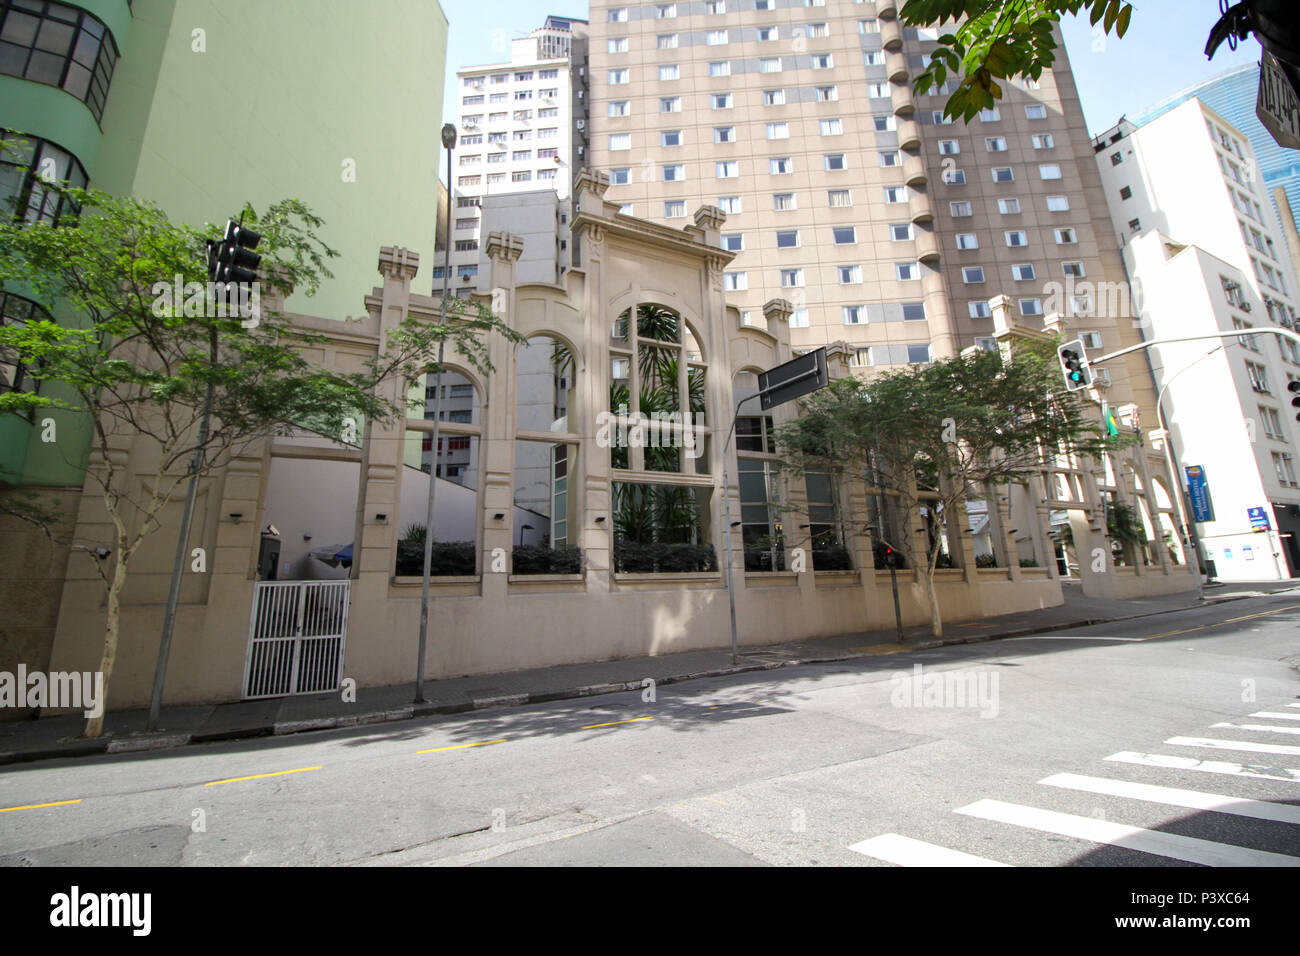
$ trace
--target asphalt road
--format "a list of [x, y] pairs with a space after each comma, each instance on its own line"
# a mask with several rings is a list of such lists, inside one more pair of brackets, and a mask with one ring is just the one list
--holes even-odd
[[1281, 594], [1110, 626], [670, 685], [646, 699], [635, 693], [387, 725], [165, 751], [15, 765], [0, 770], [0, 864], [328, 865], [1048, 865], [1071, 866], [1300, 865], [1300, 593]]

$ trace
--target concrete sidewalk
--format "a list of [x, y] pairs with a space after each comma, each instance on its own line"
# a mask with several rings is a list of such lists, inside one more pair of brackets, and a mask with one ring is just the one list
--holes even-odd
[[1198, 602], [1194, 593], [1112, 601], [1083, 598], [1075, 586], [1067, 585], [1065, 605], [962, 624], [946, 624], [942, 640], [933, 639], [928, 626], [905, 629], [902, 644], [894, 631], [861, 633], [742, 649], [739, 664], [733, 664], [729, 648], [426, 681], [427, 704], [412, 704], [413, 685], [358, 689], [356, 702], [342, 702], [340, 693], [197, 706], [163, 707], [160, 732], [145, 734], [146, 710], [109, 712], [103, 737], [91, 740], [79, 737], [85, 720], [75, 715], [0, 722], [0, 764], [84, 755], [163, 749], [191, 744], [380, 723], [433, 714], [453, 714], [485, 708], [570, 699], [641, 689], [647, 677], [660, 685], [701, 678], [894, 653], [937, 646], [977, 642], [1138, 618], [1298, 589], [1290, 582], [1207, 586], [1205, 602]]

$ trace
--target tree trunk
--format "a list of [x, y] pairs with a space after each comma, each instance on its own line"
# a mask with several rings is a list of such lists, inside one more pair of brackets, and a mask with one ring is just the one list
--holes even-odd
[[100, 702], [100, 715], [88, 718], [82, 735], [87, 738], [97, 738], [102, 735], [111, 675], [114, 665], [118, 646], [120, 611], [120, 596], [122, 587], [126, 579], [126, 561], [120, 550], [107, 596], [107, 610], [104, 648], [100, 668], [103, 678], [102, 690], [103, 698]]
[[935, 569], [932, 562], [925, 575], [925, 586], [931, 614], [932, 628], [932, 635], [937, 638], [942, 637], [942, 624], [941, 613], [937, 597], [934, 580]]

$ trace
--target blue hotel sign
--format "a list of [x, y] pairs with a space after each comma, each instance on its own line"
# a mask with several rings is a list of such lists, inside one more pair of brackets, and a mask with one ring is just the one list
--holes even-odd
[[1252, 530], [1271, 530], [1271, 525], [1267, 513], [1263, 507], [1252, 507], [1248, 509], [1248, 514]]
[[1210, 522], [1214, 520], [1213, 511], [1211, 506], [1205, 472], [1202, 466], [1196, 465], [1189, 465], [1184, 468], [1187, 479], [1188, 496], [1192, 506], [1193, 520], [1197, 522]]

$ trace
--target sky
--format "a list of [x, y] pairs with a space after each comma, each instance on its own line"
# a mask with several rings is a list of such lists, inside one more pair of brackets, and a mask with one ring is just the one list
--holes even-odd
[[1253, 36], [1239, 43], [1236, 52], [1223, 43], [1210, 61], [1204, 55], [1206, 40], [1220, 14], [1217, 0], [1137, 0], [1129, 30], [1123, 39], [1094, 40], [1093, 29], [1086, 18], [1064, 17], [1062, 29], [1090, 135], [1111, 128], [1123, 114], [1135, 115], [1143, 109], [1195, 83], [1244, 64], [1258, 63], [1262, 49]]
[[[1094, 39], [1094, 30], [1085, 19], [1064, 17], [1062, 27], [1090, 135], [1108, 129], [1124, 114], [1134, 114], [1191, 84], [1260, 58], [1260, 44], [1252, 37], [1242, 42], [1234, 52], [1224, 43], [1210, 61], [1202, 53], [1210, 30], [1220, 15], [1217, 0], [1138, 0], [1128, 33], [1123, 39]], [[456, 0], [440, 0], [450, 24], [447, 51], [447, 77], [444, 93], [443, 122], [452, 121], [458, 116], [459, 93], [454, 74], [465, 67], [509, 60], [509, 41], [540, 27], [547, 14], [588, 19], [588, 3], [581, 0]]]

